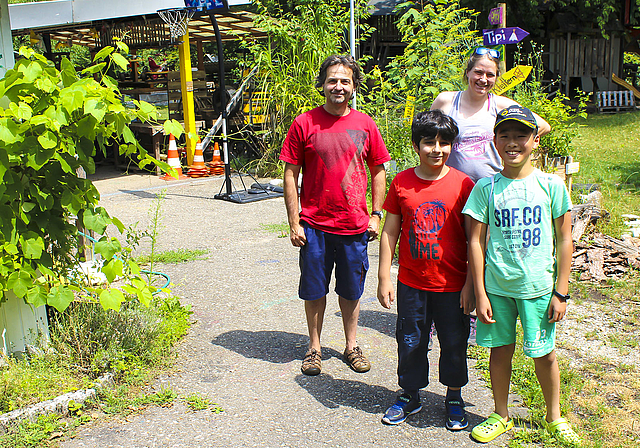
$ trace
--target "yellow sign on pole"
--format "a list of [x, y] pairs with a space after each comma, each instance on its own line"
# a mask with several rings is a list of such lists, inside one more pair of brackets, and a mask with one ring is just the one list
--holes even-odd
[[417, 99], [413, 96], [407, 96], [403, 118], [403, 120], [406, 124], [410, 124], [412, 121], [414, 113], [415, 107], [415, 99]]
[[532, 70], [532, 66], [516, 66], [516, 67], [508, 71], [497, 80], [493, 89], [493, 93], [500, 95], [513, 87], [518, 84], [526, 80]]

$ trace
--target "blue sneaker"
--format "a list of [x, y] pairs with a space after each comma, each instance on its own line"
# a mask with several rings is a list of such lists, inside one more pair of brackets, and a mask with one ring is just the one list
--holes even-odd
[[445, 425], [448, 430], [457, 431], [464, 429], [468, 427], [468, 422], [464, 408], [464, 401], [460, 398], [453, 398], [445, 401], [446, 419]]
[[382, 422], [387, 424], [394, 425], [404, 422], [408, 416], [418, 413], [423, 408], [418, 398], [412, 398], [409, 394], [403, 393], [398, 397], [396, 402], [392, 406], [387, 409], [385, 414], [382, 418]]

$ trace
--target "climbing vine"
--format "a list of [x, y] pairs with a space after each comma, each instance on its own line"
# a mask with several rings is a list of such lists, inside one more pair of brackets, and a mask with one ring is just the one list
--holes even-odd
[[[0, 82], [0, 247], [0, 287], [2, 300], [10, 292], [36, 306], [47, 304], [63, 311], [74, 299], [99, 301], [104, 308], [117, 309], [128, 297], [136, 297], [143, 303], [149, 303], [153, 288], [144, 281], [136, 264], [116, 255], [123, 249], [118, 239], [106, 235], [107, 226], [112, 224], [122, 232], [124, 228], [120, 221], [108, 215], [105, 209], [98, 206], [99, 194], [92, 182], [78, 175], [80, 169], [92, 174], [95, 168], [92, 156], [98, 151], [105, 153], [107, 146], [115, 146], [121, 154], [136, 155], [141, 165], [156, 164], [168, 170], [168, 165], [152, 158], [138, 143], [128, 125], [132, 120], [151, 121], [156, 120], [157, 112], [153, 106], [142, 101], [133, 101], [134, 107], [129, 109], [123, 104], [116, 82], [105, 74], [112, 63], [124, 69], [129, 63], [123, 55], [128, 53], [127, 45], [117, 40], [114, 46], [105, 47], [95, 55], [92, 65], [78, 73], [70, 60], [62, 59], [60, 71], [47, 59], [30, 48], [22, 47], [19, 51], [20, 58]], [[81, 284], [69, 273], [82, 260], [77, 225], [100, 236], [94, 250], [103, 258], [102, 271], [110, 282], [125, 275], [124, 287], [116, 288], [107, 284], [96, 287]], [[183, 131], [176, 122], [166, 122], [165, 129], [178, 135]]]

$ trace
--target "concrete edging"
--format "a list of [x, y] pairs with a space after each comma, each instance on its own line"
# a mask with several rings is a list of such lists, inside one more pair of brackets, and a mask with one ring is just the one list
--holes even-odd
[[113, 374], [107, 373], [96, 380], [96, 385], [92, 388], [84, 389], [64, 394], [52, 399], [48, 400], [23, 408], [19, 409], [0, 415], [0, 434], [5, 433], [8, 427], [18, 421], [26, 419], [34, 419], [41, 415], [55, 413], [62, 415], [67, 415], [69, 411], [69, 404], [72, 400], [77, 404], [81, 404], [90, 399], [95, 398], [98, 390], [106, 389], [110, 388], [114, 385]]

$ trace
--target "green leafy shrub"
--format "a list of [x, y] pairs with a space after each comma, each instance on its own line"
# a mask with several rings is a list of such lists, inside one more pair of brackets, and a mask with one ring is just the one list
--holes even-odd
[[366, 76], [372, 86], [364, 93], [364, 100], [360, 106], [360, 110], [371, 116], [376, 122], [388, 150], [392, 158], [394, 165], [387, 170], [388, 182], [400, 171], [416, 164], [418, 159], [412, 148], [410, 138], [410, 127], [411, 121], [403, 118], [405, 105], [404, 100], [397, 92], [386, 75], [377, 66]]
[[[125, 229], [118, 220], [109, 216], [104, 208], [98, 206], [99, 193], [91, 182], [78, 175], [79, 169], [92, 174], [95, 168], [92, 156], [99, 150], [105, 153], [107, 146], [115, 145], [121, 154], [137, 155], [141, 166], [154, 163], [169, 171], [168, 165], [151, 158], [138, 143], [128, 125], [132, 120], [151, 121], [156, 119], [156, 109], [149, 103], [134, 101], [135, 108], [125, 108], [115, 81], [105, 74], [111, 65], [125, 68], [128, 62], [120, 53], [128, 53], [128, 46], [117, 40], [117, 49], [111, 46], [105, 47], [94, 56], [94, 64], [78, 73], [69, 59], [62, 59], [60, 72], [43, 56], [26, 47], [20, 49], [21, 58], [0, 82], [0, 235], [0, 302], [8, 291], [36, 306], [47, 304], [63, 311], [74, 299], [74, 295], [84, 294], [101, 303], [103, 307], [117, 310], [125, 298], [123, 291], [106, 285], [94, 288], [79, 284], [66, 276], [70, 269], [80, 261], [78, 231], [74, 223], [103, 236], [107, 226], [113, 223], [121, 232]], [[141, 277], [137, 264], [115, 256], [122, 248], [117, 238], [102, 236], [94, 249], [105, 261], [102, 270], [110, 281], [125, 274], [130, 279], [123, 290], [146, 304], [150, 302], [152, 290]], [[181, 125], [167, 121], [164, 128], [177, 135], [182, 132]]]
[[405, 98], [409, 95], [416, 97], [416, 109], [421, 110], [428, 109], [436, 95], [443, 91], [459, 90], [465, 88], [462, 75], [466, 64], [466, 54], [469, 49], [482, 44], [482, 40], [475, 28], [477, 12], [460, 6], [458, 1], [436, 0], [432, 2], [420, 2], [408, 1], [397, 6], [396, 12], [400, 14], [397, 24], [403, 40], [407, 45], [403, 54], [394, 58], [388, 69], [388, 76], [393, 85], [399, 89], [398, 95]]
[[573, 154], [572, 145], [573, 139], [578, 136], [578, 125], [574, 120], [579, 117], [586, 118], [586, 101], [589, 95], [579, 91], [577, 97], [578, 105], [575, 111], [569, 104], [569, 98], [558, 91], [550, 98], [541, 83], [543, 72], [542, 57], [542, 49], [533, 44], [533, 52], [525, 54], [518, 51], [515, 56], [515, 65], [526, 65], [534, 67], [528, 80], [515, 86], [513, 90], [507, 92], [506, 94], [522, 105], [532, 110], [546, 120], [551, 125], [551, 131], [541, 138], [539, 149], [540, 154], [550, 157], [568, 156]]

